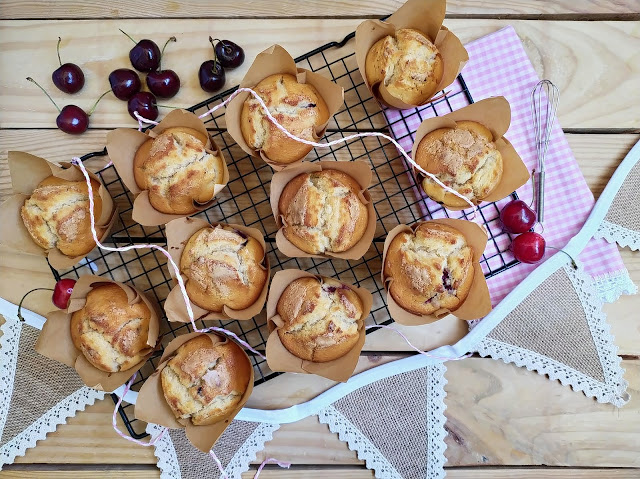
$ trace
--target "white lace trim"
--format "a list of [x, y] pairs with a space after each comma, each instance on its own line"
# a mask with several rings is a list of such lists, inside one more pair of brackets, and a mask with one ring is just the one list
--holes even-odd
[[258, 452], [263, 451], [265, 443], [273, 439], [273, 433], [280, 428], [280, 424], [268, 423], [260, 423], [259, 425], [233, 456], [230, 462], [225, 468], [225, 473], [232, 479], [241, 479], [242, 473], [248, 471], [251, 462], [256, 460]]
[[21, 323], [11, 318], [5, 318], [5, 322], [0, 327], [2, 334], [0, 338], [0, 354], [2, 359], [0, 362], [0, 438], [4, 429], [13, 392], [15, 374], [19, 347], [19, 343], [22, 327]]
[[[444, 413], [446, 406], [444, 402], [446, 395], [444, 387], [448, 383], [445, 378], [446, 366], [442, 362], [427, 367], [427, 387], [426, 396], [427, 418], [427, 474], [424, 479], [441, 479], [445, 477], [444, 466], [446, 459], [444, 454], [447, 447], [445, 441], [447, 433], [445, 427], [446, 419]], [[330, 405], [318, 412], [320, 422], [328, 425], [331, 432], [336, 433], [341, 440], [347, 442], [350, 450], [357, 452], [358, 458], [365, 461], [367, 468], [374, 470], [376, 478], [393, 479], [402, 479], [400, 474], [368, 438], [340, 412]]]
[[48, 433], [55, 431], [58, 425], [65, 423], [68, 418], [74, 416], [79, 411], [84, 410], [86, 406], [94, 404], [95, 400], [104, 398], [105, 393], [88, 387], [82, 387], [82, 388], [63, 399], [10, 441], [0, 448], [0, 467], [5, 464], [13, 462], [16, 456], [23, 456], [27, 448], [35, 447], [38, 440], [44, 439]]
[[637, 294], [638, 289], [631, 279], [627, 270], [625, 269], [620, 271], [609, 273], [599, 276], [593, 278], [595, 288], [600, 299], [604, 302], [611, 303], [616, 301], [622, 294], [631, 295]]
[[[258, 452], [263, 451], [265, 443], [273, 439], [273, 433], [280, 428], [280, 424], [266, 423], [260, 423], [243, 444], [241, 445], [225, 468], [225, 474], [231, 479], [240, 479], [243, 472], [248, 471], [251, 462], [256, 460]], [[169, 434], [165, 434], [155, 445], [154, 455], [158, 458], [157, 464], [161, 471], [161, 479], [181, 479], [181, 473], [174, 445]], [[164, 427], [153, 424], [148, 424], [146, 430], [147, 433], [154, 437], [161, 433]]]
[[393, 479], [403, 479], [400, 475], [382, 454], [360, 430], [356, 427], [342, 414], [332, 406], [330, 405], [318, 412], [320, 422], [328, 425], [331, 432], [338, 434], [339, 439], [347, 442], [350, 450], [357, 452], [357, 457], [365, 462], [368, 468], [374, 470], [376, 478]]
[[595, 238], [602, 238], [611, 243], [615, 242], [624, 247], [628, 247], [633, 250], [637, 250], [640, 249], [640, 232], [634, 231], [603, 219], [594, 235]]
[[625, 391], [629, 383], [623, 378], [624, 370], [620, 367], [621, 359], [617, 354], [618, 349], [610, 332], [610, 327], [602, 310], [602, 304], [596, 295], [592, 278], [585, 274], [581, 267], [577, 270], [565, 265], [564, 268], [575, 289], [587, 315], [589, 328], [603, 369], [604, 383], [596, 380], [576, 370], [565, 364], [529, 350], [486, 337], [479, 345], [478, 352], [484, 357], [488, 356], [501, 359], [506, 363], [511, 362], [520, 367], [524, 366], [529, 370], [548, 375], [553, 380], [558, 380], [564, 385], [568, 385], [577, 391], [581, 391], [586, 395], [594, 397], [601, 403], [609, 402], [620, 408], [631, 398]]
[[446, 369], [445, 363], [438, 363], [428, 367], [428, 380], [426, 400], [427, 404], [428, 467], [426, 479], [445, 479], [444, 465], [446, 462], [445, 451], [447, 447], [445, 440], [447, 433], [445, 426], [446, 418], [444, 413], [446, 409], [445, 400], [446, 395], [445, 386], [448, 383], [445, 377]]
[[[157, 465], [161, 472], [161, 479], [181, 479], [181, 474], [176, 452], [169, 433], [167, 433], [155, 443], [154, 450], [154, 455], [158, 458]], [[146, 432], [152, 436], [150, 437], [155, 437], [160, 434], [165, 428], [155, 424], [150, 423], [147, 425]]]

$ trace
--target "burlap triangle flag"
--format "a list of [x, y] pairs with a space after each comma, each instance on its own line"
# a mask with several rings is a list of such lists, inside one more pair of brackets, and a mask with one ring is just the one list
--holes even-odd
[[629, 396], [625, 391], [628, 383], [623, 378], [623, 371], [606, 317], [602, 310], [602, 303], [595, 290], [592, 278], [570, 264], [564, 264], [544, 280], [492, 329], [476, 348], [482, 356], [489, 356], [536, 371], [597, 399], [601, 402], [609, 402], [620, 407], [628, 401]]
[[640, 250], [640, 141], [629, 153], [618, 168], [598, 201], [598, 205], [604, 204], [606, 211], [604, 218], [595, 234], [596, 238], [603, 238], [610, 242], [617, 242], [620, 246], [629, 247], [633, 250]]
[[347, 442], [350, 449], [356, 451], [359, 458], [365, 461], [368, 468], [373, 469], [377, 478], [394, 479], [444, 479], [445, 422], [444, 387], [446, 383], [444, 364], [439, 363], [376, 381], [352, 392], [320, 411], [318, 415], [320, 422], [327, 424], [332, 432], [337, 433], [340, 439]]
[[[234, 420], [214, 445], [213, 451], [221, 463], [226, 476], [230, 479], [240, 479], [242, 473], [248, 470], [251, 462], [255, 460], [258, 452], [264, 449], [264, 444], [272, 439], [273, 432], [279, 428], [280, 424], [272, 424]], [[155, 454], [158, 459], [158, 466], [161, 471], [161, 479], [201, 479], [205, 478], [218, 479], [223, 476], [211, 456], [198, 450], [189, 442], [183, 429], [178, 429], [167, 431], [155, 444]], [[147, 431], [152, 437], [156, 437], [165, 428], [152, 424], [148, 424]]]
[[0, 364], [0, 466], [13, 462], [16, 456], [23, 455], [27, 449], [35, 446], [37, 441], [43, 439], [59, 425], [96, 400], [104, 398], [104, 393], [85, 387], [75, 371], [71, 368], [42, 356], [35, 351], [34, 346], [40, 332], [39, 329], [13, 319], [7, 319], [1, 327], [0, 352], [2, 360]]

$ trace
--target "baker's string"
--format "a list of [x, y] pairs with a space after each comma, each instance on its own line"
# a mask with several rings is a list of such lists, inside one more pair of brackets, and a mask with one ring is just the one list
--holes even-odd
[[[296, 141], [313, 147], [322, 148], [326, 148], [361, 137], [382, 137], [394, 144], [403, 157], [417, 170], [424, 175], [428, 177], [446, 191], [463, 200], [472, 208], [470, 219], [475, 218], [477, 207], [466, 197], [450, 187], [446, 185], [434, 175], [425, 170], [409, 156], [402, 146], [393, 138], [380, 132], [372, 132], [358, 133], [344, 137], [325, 143], [320, 143], [295, 136], [284, 127], [272, 116], [262, 98], [253, 90], [249, 88], [239, 88], [226, 99], [206, 112], [197, 117], [201, 119], [210, 114], [225, 106], [239, 94], [245, 92], [250, 93], [260, 105], [268, 119], [283, 133], [290, 138]], [[135, 110], [134, 115], [138, 121], [139, 125], [139, 132], [143, 127], [143, 122], [154, 125], [158, 125], [158, 122], [144, 118]]]

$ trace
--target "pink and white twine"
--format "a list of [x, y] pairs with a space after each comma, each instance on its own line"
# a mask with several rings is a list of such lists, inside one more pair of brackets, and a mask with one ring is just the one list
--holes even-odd
[[[179, 268], [165, 249], [155, 244], [139, 244], [120, 247], [112, 247], [104, 245], [99, 240], [95, 225], [93, 192], [90, 177], [80, 158], [74, 157], [71, 162], [80, 169], [84, 176], [87, 184], [90, 213], [90, 225], [93, 238], [97, 246], [104, 250], [115, 252], [124, 252], [137, 249], [155, 249], [164, 255], [173, 270], [185, 303], [187, 311], [193, 330], [200, 333], [219, 332], [231, 337], [244, 347], [265, 360], [266, 357], [232, 332], [226, 329], [212, 326], [207, 328], [201, 329], [196, 326], [194, 315]], [[243, 92], [250, 93], [260, 104], [269, 120], [288, 137], [296, 141], [318, 148], [325, 148], [361, 137], [375, 136], [384, 138], [394, 144], [398, 150], [403, 156], [414, 168], [430, 178], [445, 190], [466, 201], [473, 209], [474, 216], [477, 207], [461, 194], [444, 184], [436, 177], [419, 166], [406, 152], [396, 140], [389, 136], [378, 132], [358, 133], [326, 143], [320, 143], [297, 137], [284, 128], [271, 114], [264, 102], [255, 91], [249, 88], [239, 88], [225, 100], [200, 116], [202, 118], [225, 106], [239, 94]], [[117, 425], [117, 413], [124, 397], [130, 389], [137, 375], [136, 372], [125, 385], [124, 390], [115, 407], [112, 419], [113, 428], [119, 436], [131, 442], [144, 446], [153, 446], [166, 434], [167, 428], [147, 442], [140, 441], [121, 432]], [[389, 329], [399, 334], [410, 347], [420, 354], [443, 361], [464, 359], [470, 355], [452, 358], [434, 355], [421, 350], [413, 345], [403, 333], [392, 327], [381, 325], [368, 325], [365, 329], [380, 328]], [[281, 467], [289, 468], [290, 464], [273, 458], [267, 458], [260, 465], [254, 478], [258, 478], [259, 474], [267, 463], [275, 463]], [[143, 129], [143, 123], [158, 125], [158, 122], [144, 118], [137, 111], [133, 112], [139, 123], [139, 130]], [[222, 477], [227, 478], [223, 466], [211, 449], [210, 454], [220, 470]]]

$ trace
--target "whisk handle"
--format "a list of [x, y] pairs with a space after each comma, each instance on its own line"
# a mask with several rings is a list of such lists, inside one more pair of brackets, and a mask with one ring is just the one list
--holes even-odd
[[537, 218], [538, 222], [542, 223], [544, 218], [544, 200], [545, 178], [545, 171], [541, 171], [536, 173], [536, 210]]

